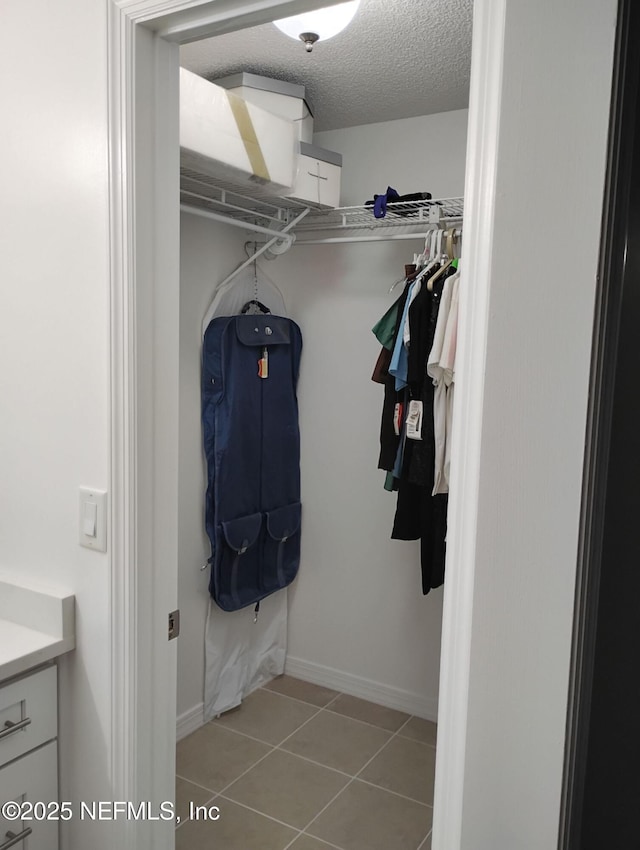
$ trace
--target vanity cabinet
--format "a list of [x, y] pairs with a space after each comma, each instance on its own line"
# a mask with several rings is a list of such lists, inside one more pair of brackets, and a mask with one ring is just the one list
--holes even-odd
[[58, 850], [59, 813], [55, 804], [58, 800], [57, 763], [57, 667], [53, 663], [0, 684], [0, 804], [11, 801], [23, 806], [24, 819], [10, 820], [0, 814], [0, 850], [8, 850], [12, 847], [22, 850]]

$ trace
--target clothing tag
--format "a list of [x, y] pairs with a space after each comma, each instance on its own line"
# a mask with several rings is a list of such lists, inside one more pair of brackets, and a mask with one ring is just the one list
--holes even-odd
[[407, 417], [406, 430], [406, 437], [413, 440], [422, 440], [421, 434], [423, 414], [423, 402], [420, 400], [412, 400], [409, 404]]
[[402, 403], [396, 403], [394, 410], [394, 416], [393, 420], [395, 435], [399, 437], [402, 429], [403, 419], [403, 407], [404, 407]]
[[268, 350], [266, 346], [262, 350], [262, 355], [258, 362], [258, 376], [263, 379], [268, 378]]

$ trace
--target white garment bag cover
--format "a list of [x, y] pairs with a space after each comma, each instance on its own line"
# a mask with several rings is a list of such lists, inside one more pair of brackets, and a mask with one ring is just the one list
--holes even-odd
[[[224, 612], [209, 596], [205, 640], [204, 718], [208, 720], [239, 705], [248, 694], [284, 672], [287, 643], [287, 625], [288, 611], [287, 590], [283, 589], [262, 600], [256, 623], [253, 605], [235, 612]], [[203, 332], [214, 317], [239, 314], [246, 303], [256, 297], [276, 315], [286, 316], [283, 296], [275, 284], [258, 268], [251, 266], [235, 278], [231, 287], [216, 295], [205, 317]]]

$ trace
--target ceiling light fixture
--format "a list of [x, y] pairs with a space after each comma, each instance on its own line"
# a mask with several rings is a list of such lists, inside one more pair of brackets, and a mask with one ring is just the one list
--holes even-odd
[[308, 53], [311, 52], [316, 42], [320, 40], [326, 40], [335, 36], [348, 26], [355, 15], [361, 0], [351, 0], [338, 5], [314, 11], [275, 21], [274, 24], [286, 35], [296, 40], [302, 40]]

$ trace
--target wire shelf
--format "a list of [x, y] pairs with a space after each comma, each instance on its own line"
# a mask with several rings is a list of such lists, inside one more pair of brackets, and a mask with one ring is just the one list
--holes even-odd
[[417, 225], [461, 222], [463, 217], [463, 198], [451, 198], [423, 201], [414, 201], [388, 204], [385, 218], [374, 218], [373, 206], [354, 206], [311, 212], [296, 230], [306, 232], [351, 229], [369, 229], [374, 230]]
[[180, 172], [180, 205], [196, 212], [209, 213], [219, 220], [221, 216], [231, 224], [275, 231], [279, 231], [306, 209], [310, 213], [294, 228], [297, 234], [308, 234], [319, 232], [342, 231], [355, 234], [367, 234], [363, 239], [389, 238], [390, 229], [407, 228], [402, 232], [416, 232], [416, 226], [426, 230], [430, 226], [463, 222], [463, 198], [454, 198], [388, 203], [385, 218], [375, 218], [372, 205], [330, 208], [293, 198], [278, 196], [258, 183], [246, 185], [213, 177], [183, 165]]
[[257, 182], [246, 186], [212, 177], [182, 166], [180, 173], [180, 202], [194, 208], [223, 214], [233, 221], [257, 223], [267, 226], [283, 226], [306, 208], [322, 209], [318, 206], [306, 201], [274, 195]]

